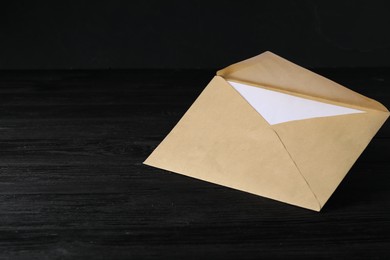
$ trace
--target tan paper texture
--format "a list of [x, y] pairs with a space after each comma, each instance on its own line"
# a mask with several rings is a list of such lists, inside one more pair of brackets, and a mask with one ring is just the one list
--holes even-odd
[[[389, 116], [389, 111], [380, 103], [355, 92], [269, 52], [266, 52], [255, 57], [232, 65], [219, 71], [174, 128], [146, 160], [144, 164], [251, 193], [316, 211], [321, 209], [376, 133]], [[338, 106], [361, 111], [358, 113], [317, 117], [289, 121], [272, 125], [232, 86], [232, 82], [244, 83], [250, 87], [272, 90], [276, 95], [281, 94]], [[271, 106], [271, 110], [279, 108]]]

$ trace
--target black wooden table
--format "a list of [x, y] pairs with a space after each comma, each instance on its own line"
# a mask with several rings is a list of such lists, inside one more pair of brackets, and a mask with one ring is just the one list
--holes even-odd
[[[389, 157], [390, 139], [390, 125], [385, 124], [320, 213], [314, 212], [205, 182], [142, 165], [143, 161], [172, 128], [214, 75], [214, 71], [111, 71], [0, 71], [0, 259], [149, 259], [221, 259], [284, 259], [288, 258], [311, 259], [353, 257], [357, 259], [390, 259], [390, 162]], [[390, 107], [390, 69], [333, 70], [316, 71]]]

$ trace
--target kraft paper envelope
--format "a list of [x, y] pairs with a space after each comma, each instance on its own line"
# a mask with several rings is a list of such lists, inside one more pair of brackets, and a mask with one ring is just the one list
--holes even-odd
[[146, 160], [145, 164], [269, 198], [316, 211], [321, 209], [359, 156], [388, 117], [390, 112], [380, 103], [357, 93], [323, 77], [290, 62], [270, 52], [266, 52], [257, 56], [232, 65], [219, 71], [174, 128]]

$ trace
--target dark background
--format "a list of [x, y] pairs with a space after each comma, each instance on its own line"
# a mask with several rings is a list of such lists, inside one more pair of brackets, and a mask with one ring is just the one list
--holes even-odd
[[139, 0], [132, 1], [8, 1], [2, 4], [0, 10], [0, 69], [122, 69], [145, 68], [219, 68], [268, 50], [276, 53], [306, 67], [390, 67], [390, 29], [389, 1], [220, 1], [157, 1]]
[[390, 127], [388, 123], [382, 127], [321, 211], [315, 212], [141, 164], [176, 124], [215, 74], [215, 70], [265, 51], [269, 50], [390, 107], [390, 11], [388, 1], [129, 1], [8, 1], [0, 3], [0, 259], [308, 259], [390, 259], [390, 163], [389, 159]]

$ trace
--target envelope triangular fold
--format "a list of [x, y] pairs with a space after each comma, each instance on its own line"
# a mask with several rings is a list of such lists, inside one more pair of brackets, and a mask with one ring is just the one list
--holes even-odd
[[322, 99], [329, 100], [341, 103], [379, 110], [389, 112], [383, 105], [376, 101], [351, 90], [335, 82], [295, 64], [279, 56], [268, 51], [261, 54], [229, 66], [216, 73], [226, 79], [253, 85], [260, 85], [284, 91], [296, 93]]
[[209, 84], [175, 127], [146, 160], [145, 164], [160, 168], [210, 182], [237, 189], [313, 210], [319, 211], [320, 207], [317, 200], [282, 144], [278, 136], [265, 120], [223, 79], [217, 76]]
[[367, 113], [363, 113], [324, 118], [318, 118], [307, 120], [295, 121], [283, 124], [274, 125], [273, 128], [278, 134], [286, 148], [295, 162], [301, 173], [305, 178], [318, 199], [322, 208], [326, 202], [340, 183], [355, 162], [388, 117], [388, 113], [373, 111], [367, 111]]
[[363, 111], [355, 109], [325, 103], [308, 99], [287, 94], [271, 90], [230, 81], [229, 83], [242, 95], [257, 112], [261, 114], [268, 123], [272, 125], [296, 120], [343, 115], [347, 114], [362, 113]]

